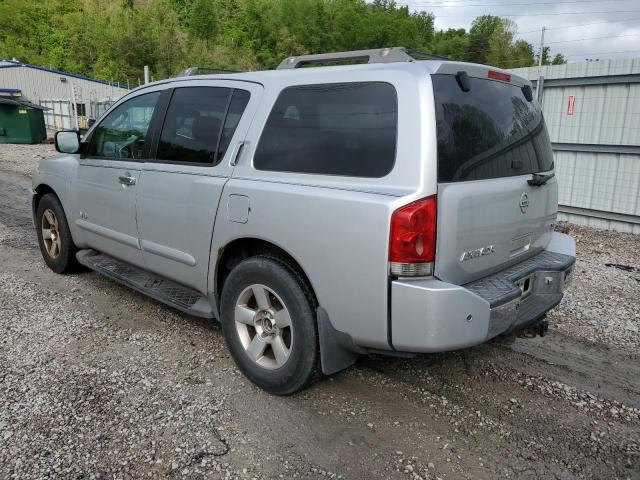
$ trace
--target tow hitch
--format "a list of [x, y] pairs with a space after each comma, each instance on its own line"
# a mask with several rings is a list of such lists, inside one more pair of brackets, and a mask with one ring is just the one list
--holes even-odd
[[543, 318], [543, 319], [528, 327], [516, 333], [520, 338], [533, 338], [537, 336], [544, 337], [548, 330], [549, 324], [547, 320]]

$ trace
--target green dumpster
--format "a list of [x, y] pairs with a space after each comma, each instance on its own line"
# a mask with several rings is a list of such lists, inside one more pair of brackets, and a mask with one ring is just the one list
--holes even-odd
[[14, 143], [31, 144], [40, 143], [47, 138], [43, 111], [43, 107], [24, 101], [0, 98], [0, 143]]

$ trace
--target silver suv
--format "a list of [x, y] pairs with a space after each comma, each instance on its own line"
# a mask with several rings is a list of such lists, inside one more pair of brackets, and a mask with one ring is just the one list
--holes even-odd
[[[63, 155], [41, 161], [33, 176], [33, 213], [44, 261], [58, 274], [85, 266], [191, 315], [219, 319], [229, 348], [240, 369], [256, 384], [273, 394], [290, 394], [352, 364], [360, 354], [372, 352], [396, 355], [462, 349], [533, 326], [544, 333], [544, 314], [560, 302], [575, 261], [575, 244], [569, 236], [554, 232], [557, 210], [557, 191], [551, 147], [543, 118], [527, 80], [488, 66], [438, 60], [418, 60], [401, 48], [288, 58], [274, 71], [216, 75], [183, 76], [139, 87], [121, 99], [81, 138], [77, 132], [58, 132], [55, 145]], [[365, 59], [369, 64], [325, 65]]]

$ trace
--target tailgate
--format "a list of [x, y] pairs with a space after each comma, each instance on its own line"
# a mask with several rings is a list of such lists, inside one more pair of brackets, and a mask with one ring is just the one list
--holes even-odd
[[530, 187], [527, 183], [528, 177], [519, 176], [485, 181], [441, 184], [438, 189], [438, 231], [435, 272], [436, 277], [455, 284], [464, 284], [494, 273], [527, 258], [548, 245], [557, 213], [557, 182], [553, 179], [541, 187]]
[[[553, 176], [553, 154], [542, 114], [527, 85], [511, 83], [510, 75], [474, 65], [469, 73], [461, 71], [456, 74], [436, 74], [431, 76], [435, 100], [438, 149], [438, 216], [435, 276], [452, 283], [464, 284], [497, 272], [525, 259], [547, 246], [557, 214], [557, 182]], [[529, 185], [535, 174], [545, 175], [545, 180], [538, 186]]]

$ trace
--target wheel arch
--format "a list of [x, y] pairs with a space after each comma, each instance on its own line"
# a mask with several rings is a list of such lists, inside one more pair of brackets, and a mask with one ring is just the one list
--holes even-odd
[[61, 198], [55, 190], [51, 186], [46, 183], [41, 183], [33, 189], [34, 193], [32, 197], [32, 213], [34, 220], [36, 217], [37, 209], [40, 201], [45, 194], [51, 193], [55, 195], [62, 204]]
[[241, 237], [228, 242], [225, 246], [219, 249], [214, 274], [214, 290], [216, 297], [216, 301], [220, 299], [222, 288], [224, 281], [233, 268], [241, 261], [252, 256], [263, 254], [273, 254], [281, 257], [293, 268], [298, 271], [317, 304], [318, 299], [310, 279], [301, 264], [288, 251], [272, 242], [255, 237]]

